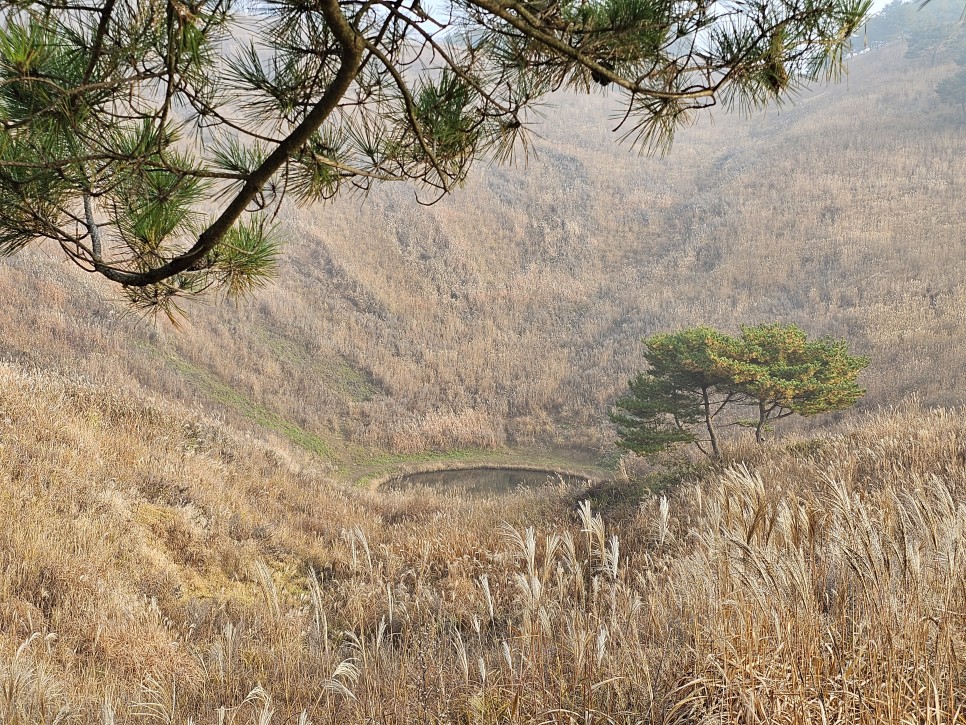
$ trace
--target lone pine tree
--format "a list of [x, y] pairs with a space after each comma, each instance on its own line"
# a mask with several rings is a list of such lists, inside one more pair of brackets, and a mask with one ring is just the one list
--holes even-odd
[[[727, 426], [752, 427], [757, 441], [761, 444], [772, 423], [794, 414], [809, 416], [848, 409], [865, 393], [856, 383], [857, 374], [869, 364], [869, 359], [849, 353], [845, 342], [828, 338], [808, 341], [806, 333], [794, 325], [765, 324], [741, 327], [740, 336], [730, 336], [704, 326], [646, 337], [644, 358], [648, 367], [629, 382], [629, 394], [617, 400], [610, 417], [617, 427], [618, 446], [644, 456], [653, 455], [681, 443], [692, 443], [711, 457], [721, 457], [719, 428]], [[741, 418], [733, 411], [753, 409], [753, 419]], [[733, 413], [723, 424], [719, 422], [727, 413]]]

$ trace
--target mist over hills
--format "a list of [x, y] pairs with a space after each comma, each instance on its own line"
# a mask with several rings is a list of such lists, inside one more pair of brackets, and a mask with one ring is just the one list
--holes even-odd
[[924, 404], [966, 403], [966, 213], [961, 202], [966, 171], [963, 113], [939, 100], [934, 87], [957, 69], [947, 56], [906, 58], [907, 43], [900, 40], [855, 57], [844, 83], [808, 90], [785, 108], [747, 119], [720, 112], [680, 132], [667, 158], [641, 157], [629, 144], [617, 144], [614, 100], [606, 95], [561, 99], [547, 110], [528, 160], [508, 169], [478, 166], [465, 187], [431, 207], [418, 205], [412, 188], [388, 184], [364, 198], [341, 198], [329, 205], [284, 209], [280, 219], [287, 244], [280, 278], [250, 300], [236, 304], [192, 305], [181, 329], [130, 317], [108, 291], [62, 262], [40, 264], [45, 252], [34, 251], [0, 262], [0, 294], [8, 310], [0, 343], [0, 356], [210, 407], [235, 423], [246, 421], [323, 454], [362, 448], [405, 455], [429, 449], [562, 446], [609, 450], [612, 437], [605, 410], [640, 364], [640, 336], [702, 322], [731, 331], [744, 322], [792, 321], [812, 334], [842, 337], [873, 362], [861, 381], [868, 387], [867, 407], [887, 406], [914, 395]]

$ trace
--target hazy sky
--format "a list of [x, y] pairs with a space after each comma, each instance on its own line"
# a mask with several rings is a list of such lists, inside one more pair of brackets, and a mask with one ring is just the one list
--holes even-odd
[[[890, 0], [873, 0], [872, 13], [876, 12], [882, 9], [892, 1]], [[440, 6], [432, 0], [422, 0], [423, 7], [430, 9], [435, 5]], [[906, 0], [910, 2], [914, 0]]]
[[872, 13], [876, 12], [882, 9], [887, 5], [888, 5], [891, 0], [874, 0], [872, 7]]

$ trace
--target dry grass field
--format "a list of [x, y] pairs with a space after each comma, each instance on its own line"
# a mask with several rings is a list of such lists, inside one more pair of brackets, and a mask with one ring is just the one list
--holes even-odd
[[966, 388], [966, 214], [962, 202], [966, 172], [966, 137], [961, 110], [939, 102], [934, 86], [957, 68], [947, 58], [908, 60], [899, 42], [854, 58], [846, 82], [805, 92], [786, 108], [747, 119], [722, 112], [682, 131], [668, 158], [643, 158], [611, 132], [613, 99], [605, 94], [564, 100], [546, 110], [530, 160], [503, 170], [480, 164], [465, 188], [430, 208], [417, 205], [412, 188], [393, 184], [327, 205], [285, 209], [280, 222], [288, 242], [281, 278], [248, 301], [190, 305], [181, 330], [128, 317], [112, 295], [58, 259], [45, 264], [42, 249], [0, 261], [0, 297], [4, 302], [0, 357], [200, 406], [239, 427], [277, 434], [323, 455], [347, 472], [359, 458], [459, 450], [571, 446], [601, 455], [614, 450], [605, 411], [640, 364], [640, 336], [702, 322], [732, 331], [741, 323], [794, 322], [813, 335], [837, 335], [874, 362], [864, 376], [867, 410], [916, 396], [924, 405], [962, 405]]
[[[0, 619], [0, 724], [331, 725], [966, 725], [966, 115], [936, 98], [935, 83], [957, 71], [949, 57], [908, 59], [898, 41], [853, 58], [847, 82], [805, 91], [786, 108], [747, 120], [723, 112], [682, 131], [668, 158], [648, 158], [615, 143], [612, 97], [597, 95], [548, 106], [531, 158], [511, 169], [479, 167], [463, 190], [427, 209], [402, 185], [312, 208], [285, 207], [279, 223], [288, 241], [279, 279], [247, 300], [190, 304], [180, 326], [133, 317], [111, 291], [41, 248], [0, 260]], [[481, 496], [373, 489], [373, 481], [401, 468], [498, 461], [593, 468], [617, 460], [606, 410], [641, 363], [640, 336], [698, 323], [727, 329], [760, 322], [795, 323], [811, 334], [839, 336], [873, 362], [860, 380], [869, 392], [857, 412], [790, 427], [764, 446], [730, 439], [723, 462], [657, 467], [624, 458], [615, 479]]]
[[632, 483], [600, 484], [588, 490], [557, 488], [467, 500], [428, 492], [366, 492], [333, 484], [312, 455], [263, 444], [169, 403], [7, 365], [0, 366], [0, 721], [8, 725], [47, 723], [746, 723], [963, 724], [966, 711], [966, 411], [908, 407], [862, 417], [835, 432], [732, 452], [722, 469], [697, 471], [667, 492], [630, 497]]

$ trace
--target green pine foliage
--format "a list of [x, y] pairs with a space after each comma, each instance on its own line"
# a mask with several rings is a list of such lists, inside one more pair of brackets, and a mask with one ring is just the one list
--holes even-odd
[[37, 241], [54, 242], [75, 264], [123, 286], [133, 305], [171, 310], [177, 298], [217, 288], [230, 295], [247, 293], [275, 271], [279, 248], [271, 223], [288, 197], [304, 205], [393, 180], [417, 184], [423, 201], [432, 202], [463, 182], [476, 159], [508, 161], [527, 149], [534, 113], [541, 100], [554, 91], [588, 92], [607, 85], [625, 97], [624, 132], [648, 150], [666, 148], [676, 129], [718, 102], [749, 110], [780, 99], [803, 82], [837, 73], [850, 36], [868, 12], [869, 0], [750, 0], [740, 3], [708, 3], [703, 0], [443, 0], [422, 6], [388, 0], [276, 0], [268, 6], [229, 0], [90, 0], [3, 3], [0, 16], [0, 254], [11, 254]]
[[758, 442], [762, 441], [770, 423], [794, 414], [808, 416], [848, 409], [866, 392], [857, 385], [855, 376], [870, 363], [867, 358], [848, 354], [846, 342], [826, 338], [810, 341], [801, 329], [794, 325], [764, 324], [743, 327], [736, 348], [737, 353], [730, 361], [732, 385], [737, 392], [757, 408], [757, 419], [753, 422]]
[[698, 442], [692, 428], [701, 421], [702, 413], [697, 401], [687, 388], [678, 387], [670, 380], [641, 372], [629, 382], [630, 393], [616, 402], [616, 411], [611, 413], [610, 418], [617, 427], [619, 435], [618, 446], [643, 456], [658, 454], [677, 444]]

